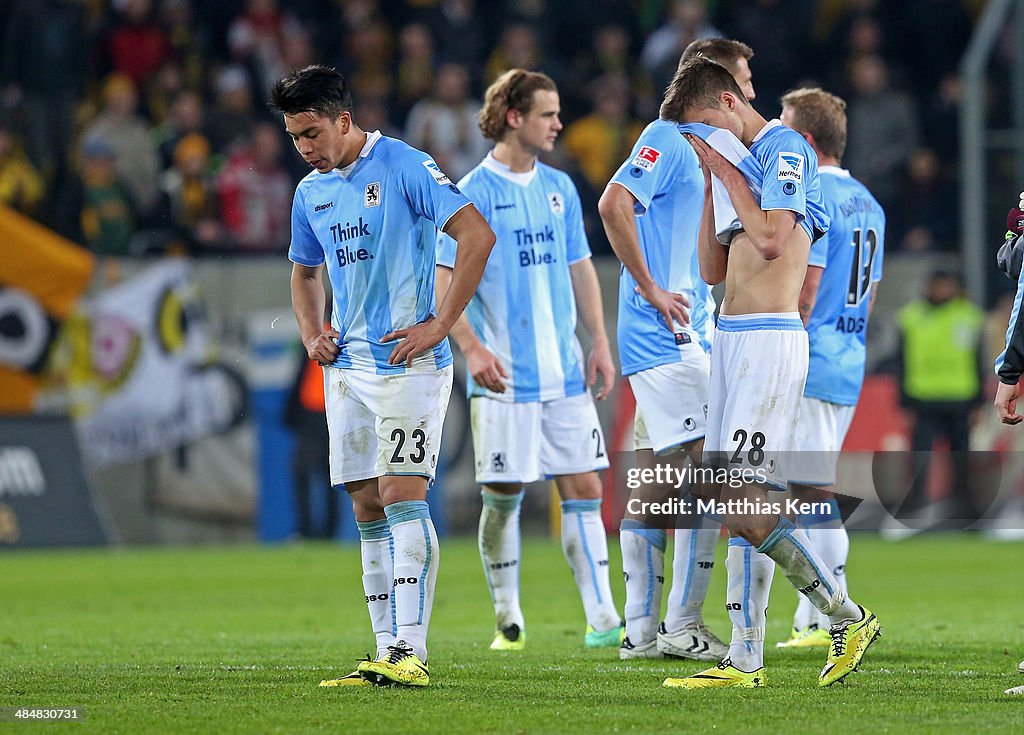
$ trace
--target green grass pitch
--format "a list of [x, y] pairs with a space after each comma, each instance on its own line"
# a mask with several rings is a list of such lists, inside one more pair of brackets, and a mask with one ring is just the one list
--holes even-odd
[[[0, 732], [68, 731], [82, 733], [588, 733], [618, 732], [753, 733], [1024, 733], [1024, 697], [1004, 696], [1003, 689], [1024, 683], [1015, 666], [1024, 656], [1024, 597], [1021, 544], [994, 544], [972, 536], [934, 535], [888, 545], [869, 535], [854, 535], [848, 572], [856, 598], [875, 608], [884, 633], [849, 682], [824, 690], [815, 685], [824, 651], [782, 652], [772, 645], [787, 633], [796, 595], [777, 572], [765, 652], [769, 686], [761, 690], [670, 691], [659, 687], [663, 677], [697, 671], [701, 665], [667, 660], [619, 662], [616, 651], [584, 651], [581, 646], [584, 623], [580, 603], [557, 542], [538, 538], [524, 543], [522, 567], [528, 646], [521, 654], [487, 650], [494, 624], [475, 544], [471, 539], [442, 540], [439, 589], [430, 636], [432, 685], [427, 689], [319, 689], [319, 679], [348, 673], [372, 642], [361, 586], [357, 547], [328, 545], [7, 553], [0, 561], [0, 706], [85, 706], [87, 719], [77, 724], [0, 724]], [[706, 611], [708, 623], [725, 638], [723, 542]], [[611, 564], [617, 602], [623, 601], [618, 548], [612, 548]]]

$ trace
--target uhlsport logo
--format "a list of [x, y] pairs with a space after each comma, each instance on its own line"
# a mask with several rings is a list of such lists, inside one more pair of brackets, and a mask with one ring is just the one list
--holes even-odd
[[333, 207], [333, 200], [325, 203], [315, 205], [314, 212], [318, 213], [324, 211]]
[[780, 152], [778, 159], [778, 167], [777, 176], [779, 181], [790, 181], [798, 183], [802, 182], [802, 176], [804, 164], [804, 156], [800, 154], [789, 152]]

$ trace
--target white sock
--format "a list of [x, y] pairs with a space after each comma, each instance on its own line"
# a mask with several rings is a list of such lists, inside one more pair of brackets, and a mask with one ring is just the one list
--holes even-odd
[[665, 530], [644, 528], [635, 520], [623, 519], [620, 526], [620, 544], [626, 594], [624, 611], [627, 637], [633, 645], [642, 645], [656, 640], [658, 628], [664, 577], [664, 559], [667, 540]]
[[601, 499], [587, 499], [583, 500], [563, 500], [561, 504], [562, 514], [562, 545], [565, 556], [574, 575], [584, 608], [587, 623], [596, 631], [604, 631], [619, 627], [621, 620], [612, 599], [609, 579], [607, 541], [600, 513]]
[[[814, 522], [808, 527], [807, 534], [812, 546], [832, 573], [839, 585], [844, 591], [848, 591], [846, 569], [850, 546], [849, 536], [843, 523], [838, 503], [833, 499], [829, 501], [829, 513], [813, 518]], [[827, 622], [823, 615], [818, 623], [824, 626]]]
[[495, 612], [498, 628], [503, 629], [513, 624], [518, 625], [521, 630], [525, 627], [523, 614], [520, 606], [519, 587], [520, 539], [520, 508], [523, 495], [522, 491], [514, 495], [507, 495], [481, 490], [483, 503], [478, 530], [478, 543], [484, 570]]
[[722, 523], [721, 518], [713, 518], [702, 514], [694, 519], [694, 528], [676, 528], [673, 557], [673, 574], [665, 620], [665, 627], [668, 632], [676, 632], [688, 624], [702, 622], [702, 611], [714, 563], [715, 550]]
[[426, 641], [434, 595], [439, 557], [437, 536], [429, 514], [429, 509], [426, 501], [401, 501], [384, 507], [394, 542], [394, 593], [397, 625], [396, 638], [406, 642], [424, 663], [427, 659]]
[[728, 581], [727, 608], [732, 625], [732, 634], [728, 656], [736, 668], [746, 672], [753, 672], [763, 666], [763, 650], [767, 608], [775, 564], [770, 558], [758, 552], [744, 539], [735, 537], [730, 539], [726, 564]]
[[786, 518], [780, 517], [777, 525], [757, 550], [774, 559], [787, 578], [818, 610], [829, 618], [830, 624], [860, 620], [862, 615], [858, 606], [847, 598], [845, 591], [840, 587], [835, 578], [812, 548], [806, 534]]
[[376, 639], [376, 658], [382, 656], [395, 641], [392, 586], [393, 580], [391, 549], [391, 536], [387, 521], [381, 520], [357, 523], [361, 541], [362, 580], [372, 628]]

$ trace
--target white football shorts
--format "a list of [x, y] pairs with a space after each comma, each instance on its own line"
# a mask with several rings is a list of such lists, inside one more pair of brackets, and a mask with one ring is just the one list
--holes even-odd
[[840, 405], [805, 396], [801, 400], [798, 416], [795, 449], [789, 464], [790, 482], [817, 487], [835, 484], [838, 458], [857, 406]]
[[710, 361], [704, 350], [697, 344], [691, 343], [681, 347], [682, 361], [653, 367], [628, 376], [628, 380], [636, 401], [636, 411], [634, 425], [634, 449], [652, 449], [659, 454], [704, 437], [707, 425]]
[[433, 479], [438, 456], [442, 429], [452, 387], [453, 369], [450, 365], [438, 371], [384, 375], [348, 369], [324, 368], [326, 410], [330, 441], [330, 470], [332, 485], [387, 475], [418, 475]]
[[483, 396], [471, 398], [470, 407], [477, 482], [481, 484], [528, 483], [551, 477], [600, 470], [609, 467], [606, 445], [593, 398], [588, 391], [578, 395], [541, 402], [510, 403]]
[[797, 313], [760, 313], [735, 316], [719, 315], [711, 358], [708, 422], [704, 450], [704, 463], [719, 461], [727, 468], [753, 474], [757, 481], [785, 490], [788, 476], [783, 464], [794, 447], [799, 409], [805, 384], [808, 364], [808, 336]]

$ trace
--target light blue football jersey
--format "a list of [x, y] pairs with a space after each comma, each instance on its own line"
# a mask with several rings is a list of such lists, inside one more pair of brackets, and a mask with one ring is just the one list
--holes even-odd
[[[822, 237], [829, 227], [829, 218], [823, 202], [818, 172], [817, 156], [800, 134], [775, 119], [768, 122], [755, 137], [749, 149], [749, 154], [736, 161], [732, 149], [721, 145], [727, 139], [739, 143], [732, 134], [717, 128], [699, 123], [680, 124], [678, 128], [681, 133], [691, 133], [702, 138], [735, 163], [745, 178], [754, 196], [763, 211], [784, 209], [795, 212], [798, 225], [807, 233], [812, 243]], [[716, 199], [716, 225], [720, 219], [719, 205]], [[723, 228], [719, 225], [717, 229], [721, 240]]]
[[885, 226], [885, 215], [880, 205], [865, 187], [845, 170], [834, 166], [822, 166], [819, 172], [825, 205], [831, 219], [831, 226], [825, 238], [811, 249], [809, 265], [824, 268], [814, 307], [808, 325], [810, 357], [805, 396], [842, 405], [856, 405], [864, 378], [866, 354], [865, 337], [872, 284], [882, 279]]
[[624, 266], [620, 271], [618, 315], [618, 346], [623, 375], [629, 375], [649, 368], [681, 361], [681, 345], [695, 342], [710, 350], [715, 304], [710, 287], [700, 278], [697, 248], [697, 238], [703, 206], [703, 176], [695, 151], [678, 132], [676, 123], [659, 120], [649, 124], [638, 139], [630, 155], [611, 179], [611, 183], [623, 186], [636, 198], [635, 212], [641, 252], [654, 281], [664, 290], [685, 295], [690, 303], [690, 325], [686, 329], [676, 325], [674, 333], [670, 331], [660, 313], [635, 291], [636, 281]]
[[[577, 395], [586, 391], [582, 351], [576, 335], [577, 313], [569, 266], [591, 256], [583, 224], [581, 206], [577, 190], [567, 174], [538, 162], [530, 173], [514, 173], [490, 154], [457, 184], [482, 213], [497, 237], [478, 289], [465, 312], [473, 330], [484, 346], [500, 360], [509, 373], [504, 394], [493, 393], [467, 377], [469, 396], [486, 396], [508, 402], [536, 402]], [[457, 243], [442, 233], [437, 240], [437, 264], [454, 267]]]
[[[393, 331], [419, 323], [436, 314], [434, 290], [436, 233], [456, 212], [471, 203], [427, 155], [400, 140], [372, 133], [349, 171], [311, 172], [297, 186], [293, 201], [290, 261], [313, 268], [325, 262], [333, 292], [332, 326], [340, 333], [340, 353], [332, 366], [388, 374], [406, 373], [406, 366], [387, 364], [396, 342], [382, 343], [380, 338]], [[453, 362], [447, 338], [430, 351], [414, 359], [411, 372], [439, 370]]]

